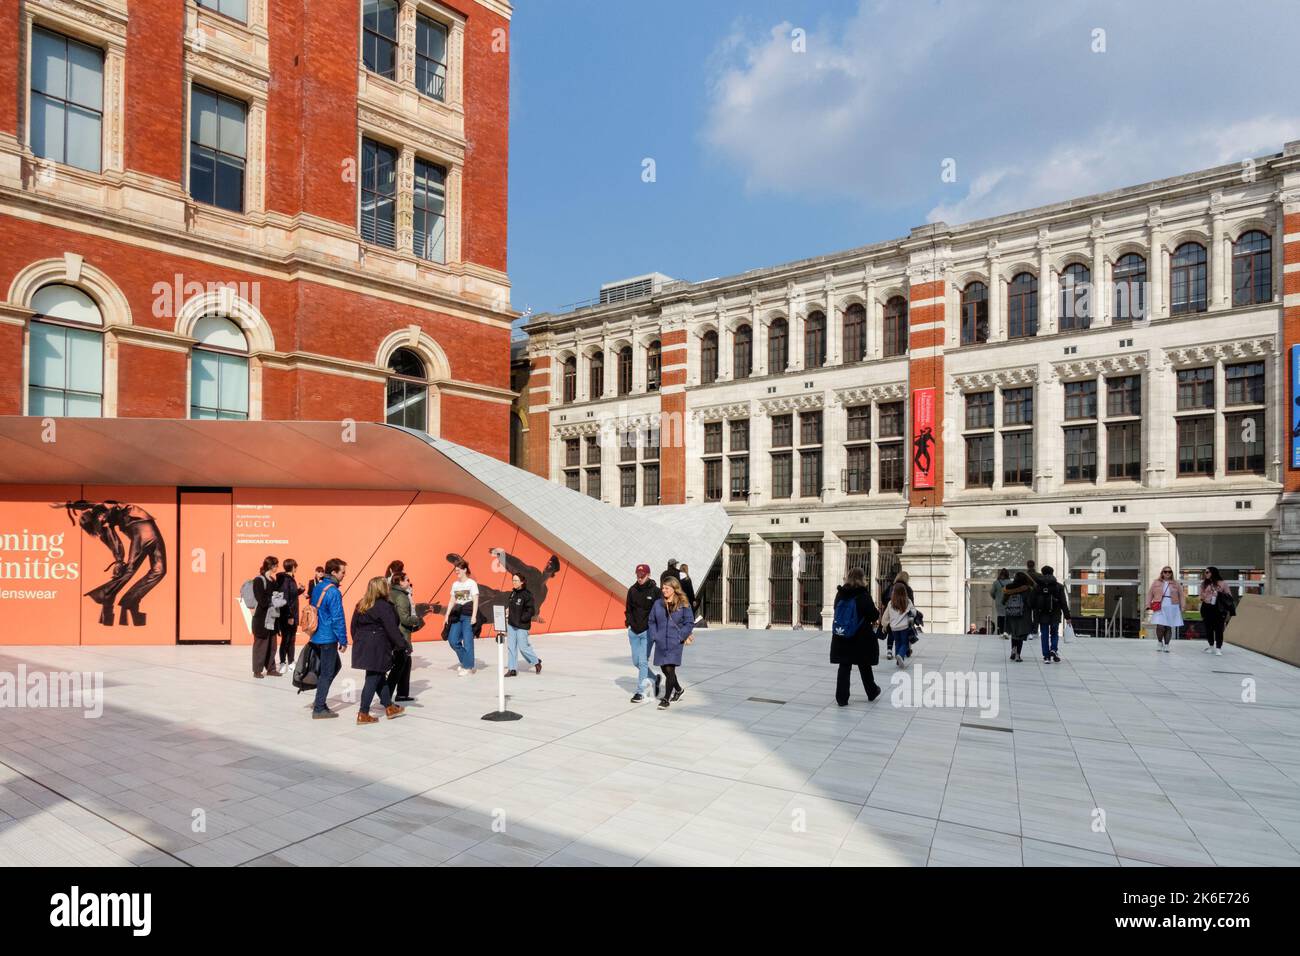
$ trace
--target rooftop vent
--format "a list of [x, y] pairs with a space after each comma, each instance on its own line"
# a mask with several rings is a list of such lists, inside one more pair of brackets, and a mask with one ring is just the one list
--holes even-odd
[[604, 284], [600, 287], [599, 304], [613, 304], [650, 296], [658, 292], [667, 283], [674, 281], [671, 277], [658, 273], [654, 273], [636, 277]]

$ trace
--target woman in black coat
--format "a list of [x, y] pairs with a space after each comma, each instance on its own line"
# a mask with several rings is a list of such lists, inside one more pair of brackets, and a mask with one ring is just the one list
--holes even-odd
[[401, 632], [396, 610], [388, 599], [390, 585], [385, 577], [375, 577], [369, 581], [365, 595], [355, 608], [351, 622], [353, 645], [351, 656], [353, 668], [363, 670], [366, 674], [357, 717], [357, 724], [375, 723], [379, 719], [370, 715], [369, 710], [377, 690], [388, 719], [402, 716], [404, 708], [393, 703], [391, 689], [386, 680], [387, 674], [394, 661], [394, 652], [405, 648], [406, 644]]
[[[276, 556], [267, 556], [264, 560], [258, 575], [253, 581], [253, 591], [256, 602], [252, 617], [251, 626], [253, 640], [252, 661], [253, 673], [256, 678], [267, 676], [278, 677], [280, 673], [275, 666], [277, 639], [277, 624], [273, 621], [269, 626], [266, 619], [273, 606], [273, 597], [277, 592], [275, 574], [280, 562]], [[276, 608], [277, 615], [282, 615], [284, 608]]]
[[277, 629], [280, 636], [279, 653], [279, 661], [282, 668], [288, 665], [291, 669], [295, 662], [295, 647], [299, 613], [299, 599], [305, 589], [298, 584], [295, 575], [297, 562], [291, 558], [284, 561], [282, 570], [275, 578], [275, 588], [284, 594], [285, 602], [277, 621]]
[[863, 570], [853, 567], [846, 575], [845, 584], [838, 588], [835, 603], [837, 610], [842, 602], [853, 601], [856, 606], [859, 627], [853, 635], [840, 635], [833, 627], [829, 661], [838, 665], [836, 689], [836, 701], [841, 707], [848, 704], [852, 668], [857, 665], [869, 702], [874, 701], [882, 691], [874, 680], [872, 669], [879, 661], [879, 647], [873, 630], [879, 614], [870, 594]]

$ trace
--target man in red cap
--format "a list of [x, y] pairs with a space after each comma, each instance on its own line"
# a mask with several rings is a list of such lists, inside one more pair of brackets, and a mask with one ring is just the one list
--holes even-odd
[[649, 657], [649, 618], [651, 609], [660, 595], [659, 586], [650, 578], [651, 570], [648, 564], [639, 564], [636, 569], [636, 582], [628, 589], [625, 612], [625, 621], [628, 631], [633, 663], [638, 668], [638, 677], [634, 695], [631, 699], [632, 704], [646, 700], [642, 692], [648, 679], [654, 678], [654, 696], [658, 697], [661, 684], [661, 675], [650, 672]]

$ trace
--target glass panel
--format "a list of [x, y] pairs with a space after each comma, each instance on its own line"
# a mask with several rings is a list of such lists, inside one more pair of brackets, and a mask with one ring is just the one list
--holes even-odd
[[68, 84], [69, 90], [67, 98], [72, 102], [90, 110], [98, 112], [103, 108], [102, 97], [103, 55], [99, 49], [69, 40], [68, 47], [69, 71]]
[[196, 350], [192, 355], [192, 363], [191, 402], [192, 408], [215, 409], [219, 404], [219, 356], [213, 353], [206, 353]]
[[63, 392], [35, 387], [31, 387], [29, 391], [28, 414], [32, 416], [62, 416], [64, 412]]
[[101, 114], [86, 111], [77, 107], [69, 107], [66, 115], [67, 125], [67, 164], [98, 173], [101, 167]]
[[103, 337], [97, 332], [74, 330], [67, 330], [67, 388], [97, 396], [101, 395], [103, 390]]
[[1217, 567], [1225, 583], [1239, 595], [1243, 593], [1265, 594], [1267, 537], [1266, 531], [1238, 531], [1225, 529], [1199, 532], [1180, 532], [1175, 535], [1179, 561], [1180, 580], [1188, 587], [1189, 619], [1199, 620], [1199, 584], [1202, 572], [1209, 566]]
[[242, 357], [222, 355], [220, 359], [220, 406], [223, 411], [239, 413], [246, 418], [248, 406], [248, 360]]
[[217, 100], [216, 95], [195, 86], [192, 90], [191, 121], [191, 140], [213, 148], [217, 147], [219, 140], [218, 128], [219, 122]]
[[95, 326], [102, 326], [102, 319], [98, 308], [90, 297], [75, 287], [62, 284], [53, 284], [40, 288], [32, 298], [31, 307], [38, 315]]
[[214, 204], [221, 208], [239, 212], [243, 212], [244, 172], [244, 160], [219, 153], [217, 160]]
[[29, 380], [31, 386], [61, 389], [66, 387], [65, 373], [66, 365], [66, 330], [37, 322], [31, 322], [30, 327], [30, 357]]
[[208, 315], [202, 318], [195, 324], [193, 334], [200, 344], [226, 349], [242, 351], [247, 349], [246, 340], [242, 332], [234, 322], [224, 317]]
[[68, 392], [66, 396], [66, 408], [64, 414], [71, 417], [102, 417], [102, 401], [100, 396], [73, 392]]
[[218, 101], [219, 133], [220, 137], [218, 145], [222, 152], [241, 157], [246, 157], [246, 108], [242, 103], [222, 96]]
[[33, 46], [31, 57], [32, 89], [59, 98], [67, 98], [67, 84], [66, 41], [62, 36], [37, 28], [32, 32]]
[[64, 107], [59, 103], [34, 92], [31, 99], [32, 107], [31, 129], [33, 152], [40, 157], [60, 162], [64, 161], [65, 152], [64, 131]]
[[216, 166], [215, 153], [210, 149], [197, 145], [192, 145], [190, 160], [190, 195], [201, 202], [210, 203], [214, 202], [216, 191]]

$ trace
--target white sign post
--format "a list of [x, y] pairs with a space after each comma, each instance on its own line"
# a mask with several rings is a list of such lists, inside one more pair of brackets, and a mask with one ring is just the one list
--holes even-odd
[[498, 709], [486, 714], [480, 719], [492, 721], [512, 721], [521, 719], [523, 715], [506, 709], [504, 677], [505, 670], [504, 647], [507, 625], [507, 617], [506, 608], [502, 606], [494, 606], [492, 610], [497, 648], [498, 696]]

